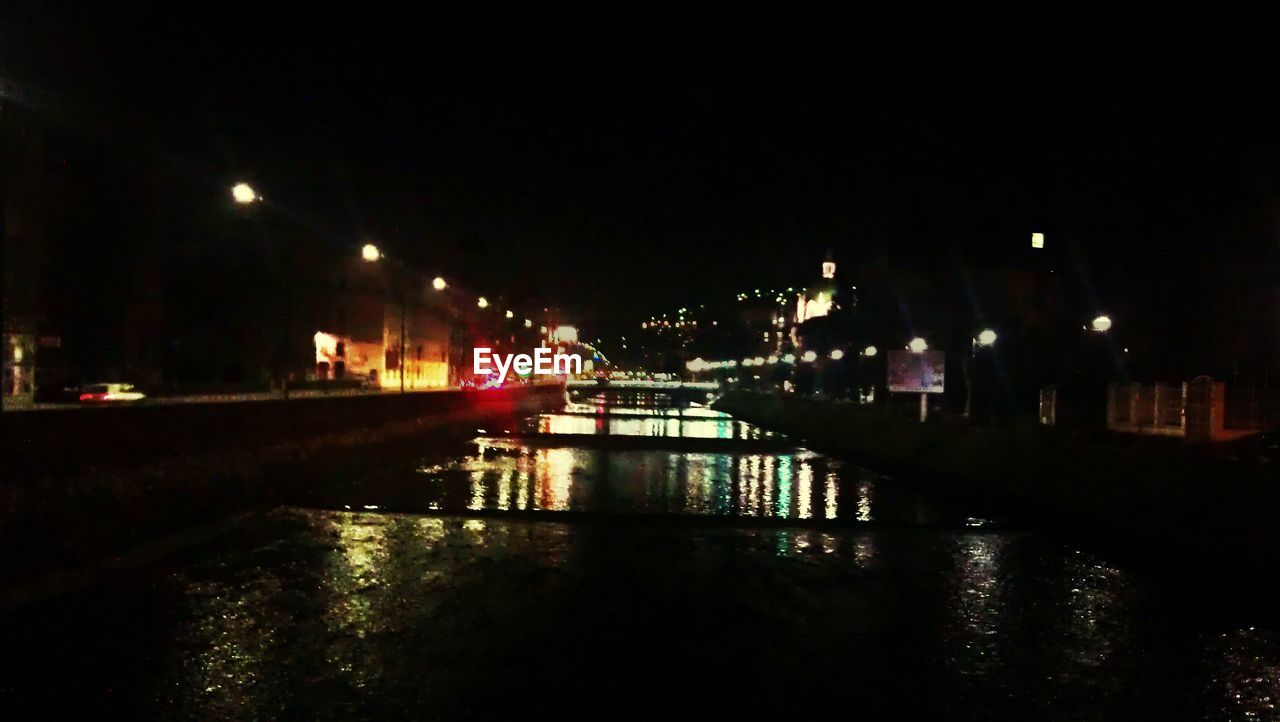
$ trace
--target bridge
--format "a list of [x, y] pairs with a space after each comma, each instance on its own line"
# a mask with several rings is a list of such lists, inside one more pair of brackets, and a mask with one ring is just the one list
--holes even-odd
[[573, 400], [583, 400], [587, 398], [595, 398], [622, 406], [682, 405], [690, 403], [707, 403], [719, 393], [720, 385], [714, 382], [692, 382], [633, 379], [572, 379], [567, 382], [567, 390]]

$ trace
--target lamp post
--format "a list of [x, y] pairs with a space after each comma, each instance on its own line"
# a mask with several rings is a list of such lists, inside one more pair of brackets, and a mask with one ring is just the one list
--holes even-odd
[[984, 329], [975, 337], [971, 338], [970, 353], [965, 358], [963, 367], [965, 376], [966, 388], [966, 396], [963, 417], [969, 419], [971, 411], [972, 389], [973, 384], [971, 370], [972, 361], [976, 356], [976, 351], [978, 347], [988, 348], [994, 346], [997, 339], [996, 331], [989, 329]]
[[[400, 310], [400, 322], [398, 358], [398, 369], [401, 395], [405, 393], [405, 357], [406, 309], [407, 303], [404, 280], [402, 278], [397, 281]], [[378, 262], [384, 257], [379, 248], [372, 243], [366, 243], [361, 250], [362, 259], [367, 262]]]

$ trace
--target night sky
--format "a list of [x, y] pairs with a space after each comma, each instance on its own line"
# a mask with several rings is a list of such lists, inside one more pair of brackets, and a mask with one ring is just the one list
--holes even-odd
[[544, 296], [587, 319], [631, 319], [751, 288], [809, 281], [829, 247], [848, 270], [871, 258], [997, 260], [1042, 230], [1084, 281], [1105, 297], [1137, 284], [1170, 283], [1207, 267], [1219, 278], [1274, 280], [1280, 236], [1280, 52], [1274, 47], [1275, 18], [1211, 20], [1195, 16], [937, 16], [920, 10], [898, 16], [747, 16], [738, 12], [629, 10], [512, 16], [495, 8], [470, 18], [435, 14], [372, 20], [314, 13], [274, 16], [257, 6], [207, 5], [200, 14], [5, 19], [2, 73], [51, 98], [47, 113], [88, 140], [120, 146], [182, 169], [192, 186], [222, 195], [233, 180], [250, 179], [269, 200], [338, 239], [376, 239], [396, 254], [484, 290]]

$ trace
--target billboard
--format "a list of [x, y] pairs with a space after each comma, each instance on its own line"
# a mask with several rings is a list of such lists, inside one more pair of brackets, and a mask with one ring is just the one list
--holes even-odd
[[945, 353], [941, 351], [928, 351], [917, 353], [905, 350], [894, 350], [887, 353], [887, 387], [890, 392], [919, 393], [943, 393], [945, 378]]

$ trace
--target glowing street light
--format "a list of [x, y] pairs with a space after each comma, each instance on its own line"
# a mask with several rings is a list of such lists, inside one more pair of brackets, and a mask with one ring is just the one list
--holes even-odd
[[768, 364], [775, 364], [779, 361], [779, 357], [776, 355], [771, 355], [766, 358]]
[[438, 276], [433, 279], [432, 283], [432, 287], [437, 291], [444, 291], [447, 287], [447, 283], [443, 277]]
[[862, 355], [866, 357], [873, 357], [877, 355], [878, 349], [873, 345], [869, 345], [863, 350]]
[[808, 350], [802, 355], [801, 360], [808, 363], [814, 362], [817, 358], [816, 352], [812, 350]]
[[371, 243], [366, 243], [361, 250], [361, 255], [364, 261], [375, 262], [379, 260], [382, 254], [377, 246]]
[[782, 362], [788, 364], [794, 364], [796, 360], [795, 354], [788, 353], [782, 357]]
[[485, 297], [482, 296], [478, 298], [477, 304], [479, 308], [483, 309], [488, 307], [489, 303]]
[[507, 310], [505, 313], [505, 318], [510, 319], [514, 318], [514, 314], [512, 310]]
[[1091, 326], [1093, 331], [1099, 333], [1104, 333], [1110, 330], [1112, 326], [1112, 320], [1106, 315], [1098, 315], [1092, 322]]
[[532, 328], [532, 323], [531, 319], [524, 319], [524, 327], [527, 328]]
[[928, 345], [925, 339], [917, 337], [912, 339], [908, 345], [909, 350], [914, 353], [923, 353], [928, 349]]
[[840, 349], [835, 349], [830, 352], [830, 358], [833, 360], [841, 360], [844, 356], [844, 351]]
[[765, 363], [765, 359], [762, 357], [754, 357], [752, 360], [754, 366], [763, 366]]
[[233, 199], [236, 203], [244, 205], [250, 204], [261, 199], [249, 184], [241, 182], [233, 186], [231, 190]]
[[997, 339], [997, 335], [995, 331], [991, 329], [983, 329], [978, 335], [976, 340], [979, 346], [988, 347], [993, 346]]

